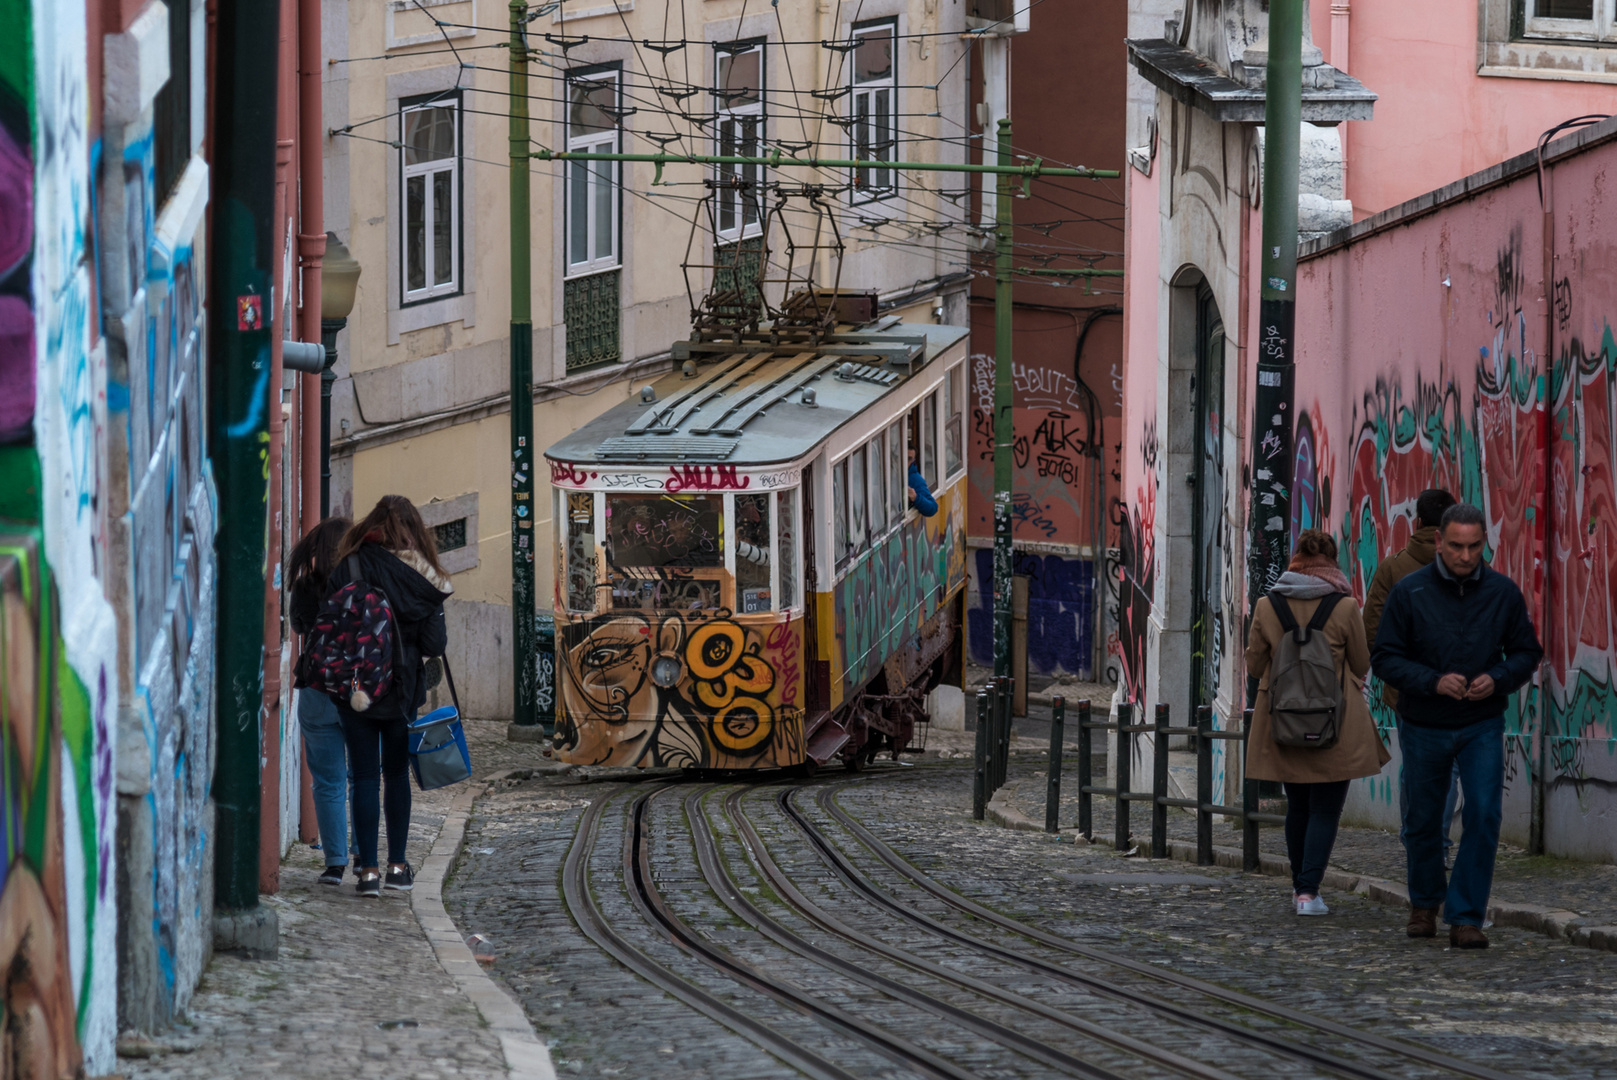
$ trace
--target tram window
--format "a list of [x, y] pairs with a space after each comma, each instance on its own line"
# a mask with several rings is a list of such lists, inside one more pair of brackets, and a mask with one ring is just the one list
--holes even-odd
[[946, 379], [946, 415], [944, 437], [946, 475], [952, 476], [963, 467], [963, 437], [964, 365], [958, 365], [949, 372]]
[[832, 495], [834, 526], [834, 548], [836, 564], [839, 568], [847, 563], [850, 553], [848, 519], [846, 500], [848, 460], [844, 459], [834, 465], [832, 471], [833, 491]]
[[938, 393], [935, 391], [927, 396], [922, 408], [922, 472], [929, 485], [935, 490], [939, 485], [937, 453], [937, 415]]
[[867, 496], [868, 488], [866, 450], [862, 447], [849, 455], [849, 516], [850, 530], [849, 543], [850, 555], [865, 549], [867, 542]]
[[885, 433], [879, 433], [868, 443], [870, 489], [869, 512], [872, 541], [886, 528], [887, 520], [888, 496], [887, 492], [886, 469]]
[[607, 497], [608, 563], [615, 567], [658, 567], [705, 568], [724, 567], [722, 496], [716, 495], [612, 495]]
[[594, 513], [594, 494], [589, 492], [568, 492], [565, 496], [567, 505], [566, 591], [568, 608], [573, 611], [594, 612], [597, 577], [597, 568]]
[[779, 609], [784, 610], [797, 604], [797, 524], [796, 519], [797, 489], [776, 492], [776, 528], [779, 544]]
[[888, 518], [889, 524], [896, 524], [902, 520], [907, 501], [906, 468], [904, 458], [904, 426], [901, 420], [890, 425], [887, 435], [888, 494], [889, 498]]
[[735, 571], [738, 602], [741, 613], [765, 612], [772, 609], [770, 554], [771, 547], [770, 494], [738, 494], [735, 498], [735, 526], [736, 532]]

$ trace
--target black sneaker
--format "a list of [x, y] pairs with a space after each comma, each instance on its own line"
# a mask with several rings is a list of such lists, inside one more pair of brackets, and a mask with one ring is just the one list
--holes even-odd
[[379, 899], [381, 887], [381, 876], [373, 871], [360, 872], [358, 884], [356, 886], [356, 893], [360, 898]]
[[346, 865], [327, 865], [317, 880], [320, 884], [328, 886], [340, 886], [346, 870]]
[[413, 868], [406, 862], [400, 870], [390, 866], [386, 874], [384, 887], [390, 890], [403, 891], [411, 891], [413, 887]]

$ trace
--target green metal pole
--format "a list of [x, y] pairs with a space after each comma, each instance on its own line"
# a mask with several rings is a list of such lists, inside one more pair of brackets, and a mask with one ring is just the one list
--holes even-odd
[[513, 0], [509, 5], [511, 23], [510, 60], [510, 270], [511, 286], [510, 367], [510, 432], [512, 463], [512, 515], [511, 520], [514, 689], [513, 723], [529, 727], [537, 722], [535, 703], [536, 673], [535, 533], [532, 374], [533, 325], [531, 312], [529, 122], [527, 109], [528, 61], [524, 30], [528, 8], [524, 0]]
[[[1013, 570], [1011, 506], [1014, 429], [1013, 425], [1014, 384], [1012, 369], [1012, 257], [1013, 253], [1011, 176], [1005, 172], [997, 173], [995, 309], [996, 349], [994, 450], [994, 536], [993, 575], [994, 615], [993, 624], [994, 672], [997, 677], [1011, 676], [1010, 638]], [[1011, 159], [1011, 124], [1008, 118], [998, 120], [998, 166], [1008, 167]]]
[[1293, 423], [1295, 296], [1297, 262], [1302, 23], [1304, 0], [1271, 0], [1266, 78], [1265, 149], [1262, 196], [1262, 259], [1256, 388], [1254, 393], [1253, 468], [1249, 511], [1248, 610], [1273, 585], [1286, 566], [1290, 548]]
[[215, 906], [219, 915], [258, 909], [261, 735], [266, 547], [268, 409], [279, 388], [270, 386], [273, 295], [273, 234], [278, 63], [275, 50], [263, 47], [280, 35], [280, 0], [219, 5], [217, 32], [209, 272], [209, 446], [217, 492], [216, 765], [212, 788], [216, 817]]

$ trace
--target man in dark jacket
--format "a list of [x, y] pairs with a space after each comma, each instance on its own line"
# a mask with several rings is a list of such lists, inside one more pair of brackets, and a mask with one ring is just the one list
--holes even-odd
[[[1372, 654], [1372, 665], [1382, 679], [1399, 691], [1400, 739], [1407, 796], [1405, 846], [1412, 913], [1406, 930], [1411, 937], [1435, 937], [1438, 908], [1442, 904], [1454, 948], [1487, 948], [1483, 931], [1502, 815], [1504, 710], [1509, 696], [1528, 682], [1543, 654], [1518, 586], [1483, 563], [1484, 517], [1476, 507], [1459, 503], [1443, 513], [1435, 561], [1400, 581], [1388, 594]], [[1446, 883], [1439, 836], [1442, 805], [1452, 771], [1457, 765], [1464, 791], [1463, 834], [1452, 877]]]
[[[1366, 643], [1374, 645], [1385, 601], [1391, 589], [1406, 576], [1432, 563], [1436, 553], [1436, 532], [1444, 512], [1458, 501], [1447, 490], [1434, 488], [1423, 491], [1416, 500], [1416, 529], [1402, 550], [1381, 561], [1377, 567], [1368, 586], [1363, 612]], [[1458, 769], [1452, 774], [1441, 821], [1442, 846], [1445, 868], [1452, 868], [1452, 826], [1459, 794]], [[1406, 842], [1407, 793], [1403, 784], [1404, 771], [1400, 769], [1400, 842]], [[1383, 681], [1380, 695], [1386, 705], [1396, 711], [1398, 691]]]

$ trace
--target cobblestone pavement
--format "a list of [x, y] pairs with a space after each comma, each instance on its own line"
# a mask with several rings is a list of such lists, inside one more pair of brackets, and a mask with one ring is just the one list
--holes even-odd
[[[214, 955], [179, 1028], [152, 1040], [127, 1036], [120, 1040], [120, 1067], [128, 1078], [212, 1079], [226, 1077], [326, 1080], [334, 1076], [493, 1080], [507, 1076], [499, 1041], [486, 1029], [476, 1009], [439, 964], [410, 907], [408, 894], [384, 891], [381, 901], [362, 901], [354, 895], [351, 875], [339, 889], [315, 883], [325, 862], [319, 850], [297, 843], [282, 866], [281, 893], [261, 898], [280, 918], [280, 952], [276, 960], [248, 960], [232, 954]], [[477, 778], [499, 770], [542, 763], [538, 745], [507, 742], [504, 722], [469, 721], [466, 726]], [[447, 805], [459, 788], [414, 793], [408, 859], [420, 866], [439, 831]]]
[[[1407, 941], [1400, 917], [1360, 896], [1334, 897], [1332, 918], [1302, 921], [1290, 914], [1286, 885], [1271, 878], [1124, 858], [1109, 850], [978, 824], [969, 819], [970, 772], [960, 763], [886, 767], [839, 789], [839, 804], [923, 871], [965, 896], [1044, 930], [1298, 1009], [1528, 1077], [1617, 1078], [1617, 956], [1567, 946], [1524, 931], [1496, 930], [1487, 953], [1453, 953], [1444, 941]], [[982, 953], [900, 917], [898, 911], [920, 912], [940, 925], [1089, 974], [1263, 1029], [1285, 1027], [1093, 960], [1071, 957], [952, 909], [899, 877], [802, 792], [794, 800], [805, 821], [898, 906], [886, 911], [830, 872], [775, 801], [780, 785], [753, 786], [739, 800], [765, 848], [811, 905], [934, 968], [922, 972], [826, 932], [762, 878], [722, 801], [730, 786], [673, 785], [647, 802], [651, 878], [673, 912], [706, 940], [852, 1015], [895, 1028], [917, 1046], [982, 1077], [1056, 1075], [1059, 1071], [938, 1018], [936, 1009], [895, 1001], [851, 973], [797, 956], [787, 939], [766, 937], [719, 899], [690, 852], [693, 822], [712, 828], [724, 874], [762, 916], [791, 936], [862, 967], [1130, 1077], [1170, 1076], [1170, 1069], [1005, 1004], [1004, 994], [1018, 994], [1188, 1058], [1212, 1058], [1234, 1076], [1316, 1076], [1316, 1068], [1219, 1038]], [[907, 1075], [875, 1051], [719, 974], [650, 930], [624, 886], [624, 834], [630, 801], [661, 784], [592, 784], [571, 775], [536, 777], [484, 798], [468, 829], [462, 860], [446, 888], [446, 902], [462, 931], [488, 934], [499, 952], [495, 966], [549, 1042], [560, 1074], [720, 1078], [794, 1075], [755, 1045], [659, 991], [599, 952], [572, 923], [560, 893], [561, 867], [589, 801], [609, 798], [591, 860], [595, 902], [613, 925], [661, 964], [863, 1076]], [[1446, 1075], [1381, 1051], [1364, 1051], [1364, 1061], [1402, 1078]], [[959, 983], [966, 976], [982, 979], [1002, 996], [993, 1001]], [[1330, 1037], [1293, 1030], [1286, 1037], [1331, 1047]], [[1030, 782], [1031, 768], [1017, 766], [1016, 782]]]

